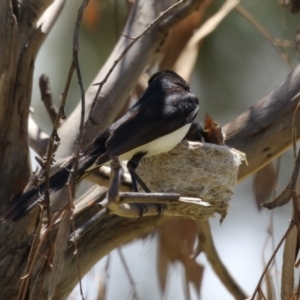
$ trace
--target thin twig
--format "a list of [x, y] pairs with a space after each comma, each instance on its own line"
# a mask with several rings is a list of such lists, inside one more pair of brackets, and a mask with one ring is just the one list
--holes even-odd
[[98, 197], [104, 197], [105, 195], [104, 191], [98, 187], [91, 192], [89, 196], [82, 197], [86, 200], [86, 205], [80, 210], [76, 212], [76, 215], [82, 213], [83, 209], [89, 206], [93, 206], [94, 203], [100, 200], [100, 205], [102, 209], [72, 233], [70, 237], [71, 244], [75, 239], [78, 240], [84, 236], [88, 231], [100, 222], [107, 213], [107, 208], [109, 208], [110, 212], [119, 215], [138, 219], [140, 216], [140, 209], [135, 205], [138, 201], [147, 207], [147, 211], [142, 216], [157, 216], [158, 214], [162, 216], [167, 215], [172, 216], [177, 216], [175, 207], [169, 209], [170, 211], [166, 208], [158, 212], [155, 203], [173, 205], [184, 205], [184, 209], [178, 211], [181, 211], [181, 216], [186, 218], [189, 213], [187, 208], [190, 207], [193, 212], [197, 213], [196, 208], [200, 209], [202, 207], [204, 211], [210, 208], [208, 203], [204, 202], [197, 198], [186, 198], [184, 197], [178, 198], [178, 194], [170, 193], [155, 193], [151, 194], [139, 193], [119, 193], [120, 204], [114, 203], [114, 205], [110, 205], [111, 203], [106, 196], [102, 201]]
[[37, 251], [36, 251], [39, 244], [40, 233], [42, 224], [42, 221], [43, 207], [41, 208], [39, 222], [35, 231], [34, 235], [34, 239], [33, 239], [29, 255], [27, 260], [27, 264], [26, 266], [24, 280], [22, 280], [20, 286], [18, 295], [17, 300], [21, 300], [25, 299], [29, 284], [30, 280], [31, 273], [30, 272], [30, 268], [37, 255]]
[[[79, 253], [78, 249], [76, 236], [74, 235], [73, 243], [74, 245], [74, 252], [76, 259], [77, 270], [79, 279], [79, 284], [80, 292], [82, 299], [83, 300], [84, 300], [84, 297], [82, 283], [82, 279], [80, 266], [79, 257]], [[72, 232], [75, 232], [76, 229], [75, 224], [75, 220], [73, 210], [70, 206], [68, 209], [71, 209], [72, 219], [71, 223], [72, 225]], [[70, 201], [69, 203], [71, 204], [72, 202]]]
[[92, 228], [98, 223], [100, 222], [102, 218], [106, 213], [106, 209], [102, 209], [97, 213], [85, 223], [80, 227], [73, 231], [74, 232], [70, 235], [70, 239], [69, 239], [72, 244], [79, 240], [84, 235]]
[[[32, 254], [31, 258], [26, 269], [26, 274], [20, 279], [26, 280], [25, 286], [28, 286], [29, 282], [29, 280], [32, 274], [33, 268], [38, 257], [42, 246], [44, 242], [48, 237], [48, 235], [51, 231], [52, 226], [59, 217], [60, 216], [60, 212], [56, 217], [51, 219], [51, 223], [48, 226], [45, 232], [39, 241], [39, 243]], [[25, 298], [17, 298], [20, 299], [20, 300]], [[26, 291], [26, 289], [28, 288], [24, 287]]]
[[61, 103], [55, 121], [53, 125], [53, 129], [49, 139], [49, 143], [47, 151], [45, 167], [45, 201], [47, 209], [48, 224], [49, 224], [51, 216], [50, 207], [50, 196], [49, 192], [50, 184], [50, 170], [54, 148], [54, 143], [55, 141], [59, 142], [59, 138], [57, 134], [57, 130], [61, 118], [64, 119], [66, 118], [64, 110], [67, 98], [67, 96], [71, 82], [73, 72], [74, 72], [75, 67], [73, 63], [72, 63], [71, 67], [70, 67], [65, 87], [64, 91], [61, 98]]
[[279, 242], [277, 246], [271, 256], [262, 273], [260, 278], [252, 295], [251, 299], [254, 300], [256, 295], [260, 288], [262, 282], [268, 270], [276, 255], [281, 246], [285, 240], [287, 236], [295, 224], [293, 220], [285, 233]]
[[287, 53], [283, 51], [279, 45], [275, 41], [275, 40], [267, 30], [243, 7], [239, 3], [235, 8], [237, 12], [238, 12], [248, 21], [257, 28], [262, 35], [267, 38], [267, 39], [277, 51], [280, 55], [282, 59], [286, 62], [291, 70], [295, 69]]
[[258, 291], [258, 292], [262, 300], [267, 300], [267, 298], [266, 297], [260, 287]]
[[[134, 203], [138, 202], [143, 203], [167, 203], [176, 202], [180, 201], [180, 195], [177, 193], [146, 193], [126, 192], [121, 192], [119, 195], [119, 203]], [[200, 200], [199, 198], [183, 198], [186, 199], [191, 199]]]
[[122, 248], [117, 248], [118, 253], [125, 270], [126, 273], [132, 288], [134, 298], [137, 300], [139, 300], [138, 294], [136, 289], [134, 280], [130, 272], [130, 270], [128, 266], [125, 258], [121, 249]]
[[[75, 26], [73, 38], [73, 48], [72, 52], [73, 56], [72, 65], [75, 68], [81, 93], [81, 114], [78, 139], [77, 146], [73, 155], [73, 162], [72, 170], [69, 177], [68, 181], [69, 187], [69, 204], [67, 209], [72, 209], [73, 205], [73, 201], [75, 192], [76, 179], [76, 175], [78, 167], [78, 162], [81, 145], [83, 135], [85, 112], [85, 92], [83, 84], [79, 62], [78, 56], [79, 46], [79, 32], [83, 16], [84, 11], [88, 4], [90, 0], [83, 0], [79, 9]], [[79, 256], [76, 239], [74, 239], [75, 252], [79, 282], [80, 293], [83, 300], [84, 300], [84, 296], [83, 292], [80, 267], [79, 260]], [[73, 214], [72, 223], [73, 231], [75, 231], [75, 222]]]
[[[160, 24], [160, 29], [164, 31], [168, 30], [171, 28], [186, 16], [190, 14], [191, 12], [196, 10], [199, 9], [201, 3], [202, 3], [206, 0], [192, 0], [185, 6], [183, 6], [172, 14], [167, 14]], [[187, 2], [186, 0], [182, 2]]]
[[[42, 74], [39, 79], [39, 85], [40, 89], [41, 99], [48, 113], [53, 124], [54, 124], [58, 113], [58, 109], [53, 101], [53, 99], [49, 81], [49, 77], [45, 74]], [[60, 118], [60, 124], [58, 125], [61, 125], [61, 120]]]
[[[90, 0], [83, 0], [81, 5], [79, 9], [74, 32], [73, 41], [73, 59], [72, 63], [75, 67], [81, 94], [81, 114], [78, 139], [77, 146], [73, 155], [74, 159], [73, 170], [72, 168], [74, 178], [73, 182], [76, 182], [75, 178], [78, 166], [78, 159], [80, 151], [83, 134], [84, 127], [85, 109], [85, 90], [83, 84], [81, 73], [78, 56], [79, 46], [79, 32], [83, 16], [84, 11], [88, 4]], [[72, 196], [74, 195], [75, 189], [75, 184], [72, 187]]]
[[298, 239], [297, 237], [298, 233], [298, 229], [295, 225], [287, 237], [285, 243], [282, 256], [283, 262], [282, 261], [281, 280], [281, 291], [280, 295], [282, 300], [292, 299], [292, 295], [294, 290], [295, 276], [294, 277], [295, 263], [295, 253], [297, 253], [297, 249]]
[[[43, 261], [42, 261], [40, 269], [38, 273], [37, 274], [36, 279], [32, 287], [32, 292], [31, 290], [32, 295], [37, 295], [36, 299], [41, 299], [41, 295], [43, 290], [43, 286], [46, 278], [47, 273], [47, 269], [49, 266], [48, 262], [49, 262], [50, 255], [49, 254], [50, 250], [48, 250], [48, 257], [46, 253], [43, 258], [42, 256]], [[34, 290], [37, 285], [39, 277], [42, 272], [42, 279], [38, 287], [39, 287], [39, 289], [38, 293], [35, 293]]]
[[[275, 248], [275, 244], [274, 227], [275, 229], [274, 222], [274, 211], [272, 211], [271, 214], [271, 218], [270, 225], [269, 229], [272, 246], [273, 252]], [[281, 156], [279, 156], [276, 163], [275, 174], [275, 183], [278, 184], [279, 174], [281, 163]], [[274, 263], [275, 273], [278, 274], [279, 274], [279, 268], [277, 262], [277, 260], [275, 260]], [[274, 188], [272, 192], [272, 199], [275, 199], [276, 195], [276, 188]], [[277, 288], [279, 291], [279, 283], [277, 275], [276, 278]]]

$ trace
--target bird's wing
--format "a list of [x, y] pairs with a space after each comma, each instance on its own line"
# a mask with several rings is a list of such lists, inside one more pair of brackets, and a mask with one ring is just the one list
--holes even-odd
[[150, 101], [134, 108], [130, 117], [123, 120], [120, 126], [113, 130], [110, 137], [106, 142], [106, 148], [110, 155], [119, 156], [133, 149], [148, 143], [158, 138], [173, 132], [194, 120], [198, 110], [198, 100], [195, 95], [188, 93], [181, 93], [183, 94], [173, 93], [175, 94], [168, 95], [168, 98], [163, 103], [163, 105], [157, 105], [157, 101]]

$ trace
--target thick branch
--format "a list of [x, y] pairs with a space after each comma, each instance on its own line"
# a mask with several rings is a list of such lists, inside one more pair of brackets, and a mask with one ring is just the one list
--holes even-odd
[[[97, 225], [93, 227], [90, 231], [79, 240], [78, 245], [78, 249], [80, 256], [80, 265], [82, 274], [86, 274], [100, 259], [109, 253], [114, 249], [131, 241], [137, 237], [148, 233], [170, 219], [167, 217], [157, 217], [145, 218], [138, 220], [132, 220], [120, 217], [105, 215]], [[66, 255], [65, 268], [58, 287], [63, 300], [77, 283], [77, 272], [76, 265], [74, 262], [74, 246], [68, 249]], [[70, 274], [74, 274], [74, 276], [70, 276]]]
[[[300, 86], [300, 64], [296, 69], [288, 75], [284, 82], [267, 96], [252, 107], [247, 111], [243, 113], [224, 127], [227, 137], [227, 144], [245, 153], [248, 161], [248, 165], [244, 164], [240, 167], [239, 176], [239, 181], [255, 172], [284, 152], [288, 148], [292, 146], [292, 127], [293, 115], [299, 100]], [[295, 116], [295, 127], [298, 139], [300, 136], [300, 114], [298, 111]]]
[[39, 88], [40, 86], [41, 99], [48, 113], [51, 120], [52, 124], [54, 124], [57, 116], [58, 114], [58, 109], [53, 100], [52, 94], [50, 86], [49, 78], [46, 74], [42, 74], [39, 79]]
[[[0, 158], [1, 156], [0, 165], [0, 179], [1, 185], [7, 187], [0, 189], [0, 207], [6, 205], [7, 201], [14, 197], [24, 189], [30, 175], [30, 169], [28, 161], [27, 133], [26, 126], [28, 117], [29, 103], [31, 92], [32, 77], [33, 67], [31, 58], [24, 60], [19, 57], [18, 24], [13, 9], [10, 5], [11, 1], [0, 1], [0, 34], [1, 38], [0, 47], [0, 108], [1, 106], [0, 115]], [[16, 168], [18, 168], [17, 172], [13, 172]], [[23, 73], [26, 73], [25, 77]]]
[[28, 43], [29, 37], [31, 32], [34, 28], [38, 20], [44, 12], [54, 0], [28, 0], [24, 1], [21, 1], [20, 4], [21, 4], [19, 9], [17, 13], [16, 11], [18, 22], [19, 27], [20, 45], [20, 50], [22, 51], [24, 46]]
[[[30, 166], [28, 156], [27, 126], [32, 86], [32, 81], [35, 56], [43, 38], [33, 44], [26, 38], [32, 35], [31, 29], [37, 18], [45, 9], [50, 1], [22, 1], [22, 10], [27, 5], [39, 5], [32, 16], [20, 16], [17, 6], [11, 7], [12, 2], [16, 5], [17, 1], [0, 1], [0, 34], [1, 38], [0, 49], [0, 108], [0, 145], [0, 170], [0, 180], [1, 184], [0, 195], [0, 210], [9, 202], [23, 191], [30, 177]], [[19, 287], [18, 279], [23, 273], [26, 262], [26, 256], [32, 244], [33, 234], [35, 227], [36, 218], [27, 218], [16, 224], [0, 224], [0, 274], [2, 286], [2, 298], [12, 299], [17, 292]], [[27, 19], [28, 24], [22, 24], [21, 19], [26, 23]]]

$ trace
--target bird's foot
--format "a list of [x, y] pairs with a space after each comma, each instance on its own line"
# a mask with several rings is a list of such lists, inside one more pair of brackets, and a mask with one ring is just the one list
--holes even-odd
[[141, 219], [143, 217], [144, 213], [148, 212], [148, 210], [147, 205], [139, 203], [135, 203], [136, 207], [137, 206], [139, 210], [139, 218], [137, 219]]
[[157, 208], [158, 216], [161, 216], [164, 209], [165, 209], [166, 205], [164, 204], [155, 204]]

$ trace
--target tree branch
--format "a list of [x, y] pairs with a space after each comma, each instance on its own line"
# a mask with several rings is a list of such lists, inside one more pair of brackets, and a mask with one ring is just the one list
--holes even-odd
[[[41, 99], [48, 113], [51, 120], [52, 124], [54, 124], [57, 116], [58, 114], [58, 109], [53, 101], [52, 94], [50, 86], [49, 78], [46, 74], [42, 74], [39, 78], [39, 85], [40, 89]], [[62, 122], [61, 119], [60, 122]]]
[[28, 142], [30, 147], [38, 154], [42, 157], [44, 156], [47, 150], [47, 148], [49, 140], [49, 135], [42, 131], [35, 122], [32, 118], [33, 117], [29, 116], [28, 125]]
[[[248, 165], [244, 164], [240, 167], [238, 179], [241, 180], [257, 171], [291, 147], [293, 141], [292, 136], [292, 117], [299, 101], [300, 85], [300, 65], [298, 65], [276, 89], [263, 99], [250, 108], [249, 110], [243, 113], [224, 127], [227, 137], [226, 144], [239, 150], [246, 154]], [[295, 117], [295, 125], [297, 140], [300, 136], [300, 113], [298, 111]]]
[[[0, 49], [0, 104], [1, 108], [0, 113], [0, 151], [0, 179], [2, 187], [0, 191], [0, 210], [23, 191], [29, 180], [31, 170], [29, 162], [27, 126], [31, 96], [34, 60], [39, 47], [45, 36], [37, 41], [32, 36], [32, 28], [38, 17], [44, 10], [50, 2], [44, 1], [22, 1], [21, 9], [26, 9], [26, 5], [38, 5], [32, 16], [23, 14], [17, 6], [11, 6], [13, 1], [0, 1], [0, 34], [1, 38]], [[11, 295], [17, 295], [20, 281], [13, 278], [20, 278], [26, 267], [26, 255], [30, 250], [36, 226], [36, 218], [27, 218], [16, 224], [0, 224], [0, 275], [2, 282], [6, 287], [3, 291], [2, 297], [11, 299]]]
[[23, 49], [28, 42], [31, 32], [35, 27], [39, 19], [47, 8], [49, 7], [54, 0], [27, 0], [20, 2], [20, 6], [16, 14], [18, 22], [20, 40], [20, 50], [23, 51]]

